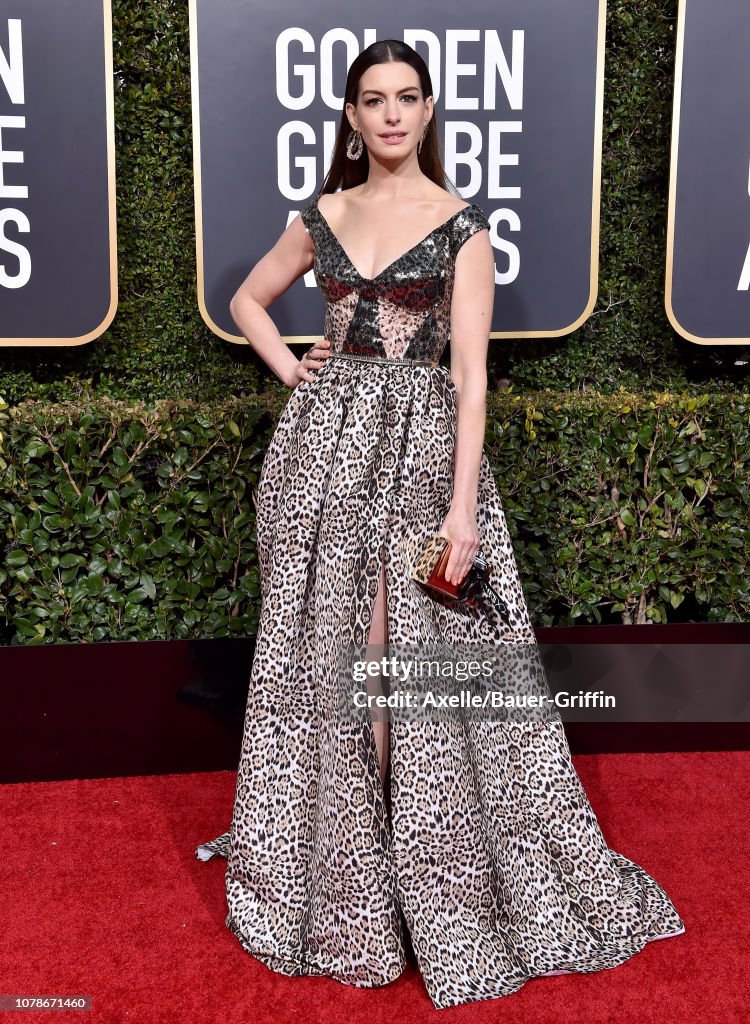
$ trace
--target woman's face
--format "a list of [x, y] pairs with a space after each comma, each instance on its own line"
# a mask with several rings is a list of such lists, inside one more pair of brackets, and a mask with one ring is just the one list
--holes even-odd
[[407, 63], [394, 61], [372, 65], [360, 78], [357, 106], [347, 103], [346, 111], [351, 127], [361, 131], [364, 144], [372, 155], [381, 159], [391, 159], [401, 157], [415, 150], [425, 127], [432, 115], [433, 97], [423, 98], [418, 73]]

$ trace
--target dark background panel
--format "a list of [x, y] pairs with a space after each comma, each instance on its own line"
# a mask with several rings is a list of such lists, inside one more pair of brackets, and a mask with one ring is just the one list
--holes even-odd
[[[103, 0], [4, 0], [0, 17], [0, 47], [8, 54], [8, 19], [22, 20], [25, 104], [13, 104], [0, 83], [0, 114], [24, 115], [26, 126], [3, 131], [3, 149], [24, 151], [23, 163], [4, 164], [5, 184], [28, 185], [28, 198], [0, 198], [0, 209], [16, 208], [24, 213], [30, 222], [30, 233], [20, 234], [14, 225], [6, 225], [7, 236], [30, 250], [32, 267], [30, 282], [21, 288], [1, 288], [2, 316], [0, 334], [4, 338], [78, 338], [94, 330], [103, 322], [111, 303], [109, 215], [108, 144], [106, 113], [105, 24]], [[9, 275], [17, 274], [18, 258], [0, 251]]]
[[745, 0], [683, 0], [684, 46], [675, 201], [672, 306], [680, 326], [700, 338], [750, 338], [750, 292], [736, 290], [750, 240], [750, 121], [747, 114], [750, 91], [750, 8]]
[[[496, 225], [500, 236], [520, 248], [520, 271], [514, 282], [498, 286], [492, 330], [505, 333], [551, 333], [569, 328], [584, 312], [590, 296], [598, 16], [600, 0], [584, 0], [563, 7], [553, 0], [542, 0], [532, 5], [520, 0], [504, 2], [500, 19], [495, 2], [476, 0], [460, 5], [413, 0], [404, 23], [403, 5], [391, 2], [363, 10], [332, 0], [325, 0], [301, 10], [298, 3], [263, 5], [233, 0], [197, 0], [193, 30], [197, 42], [198, 66], [192, 70], [199, 84], [202, 233], [206, 308], [211, 321], [232, 337], [238, 334], [227, 307], [232, 294], [255, 262], [272, 246], [293, 215], [313, 197], [325, 174], [324, 122], [331, 122], [331, 138], [340, 120], [340, 107], [325, 106], [320, 93], [320, 50], [323, 34], [337, 27], [354, 33], [360, 50], [373, 38], [403, 38], [405, 29], [429, 29], [441, 44], [440, 81], [437, 110], [442, 132], [447, 121], [472, 122], [481, 128], [486, 144], [489, 121], [522, 121], [522, 132], [503, 132], [502, 152], [519, 154], [519, 163], [501, 168], [501, 184], [521, 186], [519, 199], [492, 198], [487, 195], [486, 160], [480, 157], [484, 177], [479, 191], [469, 193], [467, 168], [458, 166], [456, 183], [465, 199], [478, 203], [489, 218], [507, 208], [520, 217], [521, 231], [512, 233], [504, 222]], [[511, 109], [498, 79], [495, 110], [483, 109], [484, 32], [498, 31], [506, 57], [512, 59], [512, 30], [524, 31], [523, 109]], [[313, 39], [314, 53], [305, 53], [299, 43], [291, 44], [290, 65], [311, 64], [315, 75], [315, 100], [305, 109], [287, 109], [277, 97], [277, 38], [291, 25], [308, 31]], [[311, 276], [298, 282], [273, 305], [273, 318], [283, 336], [316, 335], [322, 329], [322, 306]], [[479, 96], [479, 109], [445, 109], [445, 32], [478, 28], [481, 40], [459, 43], [458, 63], [476, 63], [478, 75], [459, 78], [458, 97]], [[301, 167], [290, 171], [291, 187], [305, 191], [296, 197], [282, 194], [277, 167], [277, 136], [282, 126], [295, 120], [304, 123], [316, 141], [294, 148], [294, 155], [315, 160], [314, 173], [306, 175]], [[334, 89], [342, 92], [347, 70], [346, 47], [338, 42], [332, 49]], [[496, 266], [501, 273], [508, 267], [506, 253], [496, 250]], [[428, 46], [417, 42], [417, 50], [427, 59]]]
[[[0, 648], [3, 712], [0, 722], [0, 783], [237, 769], [255, 638], [241, 638]], [[750, 736], [747, 699], [738, 701], [723, 686], [724, 677], [737, 672], [737, 654], [750, 667], [750, 627], [740, 624], [695, 625], [585, 626], [536, 630], [553, 691], [559, 691], [554, 665], [568, 645], [592, 646], [589, 665], [615, 657], [631, 687], [638, 691], [637, 716], [628, 721], [612, 721], [601, 711], [597, 721], [567, 721], [567, 712], [561, 713], [573, 753], [747, 749]], [[663, 645], [664, 664], [679, 664], [670, 657], [670, 645], [699, 645], [706, 656], [700, 672], [666, 673], [661, 683], [643, 671], [635, 649]], [[691, 711], [703, 706], [712, 720], [690, 720]], [[583, 688], [596, 682], [593, 674], [587, 670], [578, 677]]]

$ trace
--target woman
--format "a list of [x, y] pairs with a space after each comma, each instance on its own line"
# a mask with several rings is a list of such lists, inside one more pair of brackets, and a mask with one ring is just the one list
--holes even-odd
[[[461, 717], [386, 722], [338, 714], [337, 658], [343, 649], [375, 651], [380, 644], [491, 644], [508, 655], [511, 672], [536, 648], [503, 511], [483, 448], [487, 349], [494, 293], [494, 263], [485, 214], [445, 190], [429, 71], [417, 53], [400, 41], [384, 40], [367, 47], [351, 65], [331, 168], [323, 187], [249, 275], [232, 300], [232, 314], [244, 336], [292, 391], [266, 455], [257, 496], [257, 534], [263, 600], [230, 830], [195, 850], [200, 859], [226, 855], [227, 924], [246, 951], [277, 972], [292, 976], [325, 975], [362, 988], [385, 984], [402, 974], [408, 938], [435, 1008], [510, 994], [532, 977], [615, 967], [655, 939], [684, 932], [684, 924], [664, 891], [640, 866], [608, 848], [574, 769], [559, 715], [504, 721]], [[509, 614], [502, 625], [477, 608], [433, 598], [410, 578], [426, 539], [438, 533], [452, 541], [446, 578], [463, 581], [480, 543]], [[326, 302], [324, 339], [297, 361], [265, 312], [273, 301], [312, 266]], [[450, 335], [451, 374], [438, 363]]]

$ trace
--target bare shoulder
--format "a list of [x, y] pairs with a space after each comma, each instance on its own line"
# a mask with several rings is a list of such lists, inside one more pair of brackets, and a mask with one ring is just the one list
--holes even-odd
[[338, 197], [341, 193], [323, 193], [317, 197], [317, 207], [324, 216], [329, 212], [331, 208], [335, 209], [338, 204]]
[[447, 219], [451, 217], [472, 205], [461, 198], [435, 184], [433, 189], [426, 197], [426, 201], [434, 205], [433, 210], [436, 218], [443, 213], [443, 218]]
[[329, 212], [335, 213], [344, 210], [351, 205], [352, 200], [356, 201], [359, 197], [361, 192], [362, 186], [356, 186], [350, 189], [341, 190], [334, 192], [321, 194], [318, 199], [318, 205], [321, 213], [325, 215]]

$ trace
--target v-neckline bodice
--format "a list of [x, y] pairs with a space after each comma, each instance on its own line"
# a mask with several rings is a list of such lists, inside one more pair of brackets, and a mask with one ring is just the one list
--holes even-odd
[[476, 205], [471, 203], [457, 211], [445, 220], [436, 226], [425, 236], [391, 262], [373, 277], [367, 277], [360, 272], [354, 264], [325, 217], [319, 209], [319, 197], [317, 197], [314, 204], [314, 208], [328, 233], [351, 268], [360, 280], [369, 284], [375, 283], [390, 270], [430, 239], [433, 234], [446, 227], [460, 214], [465, 212]]

